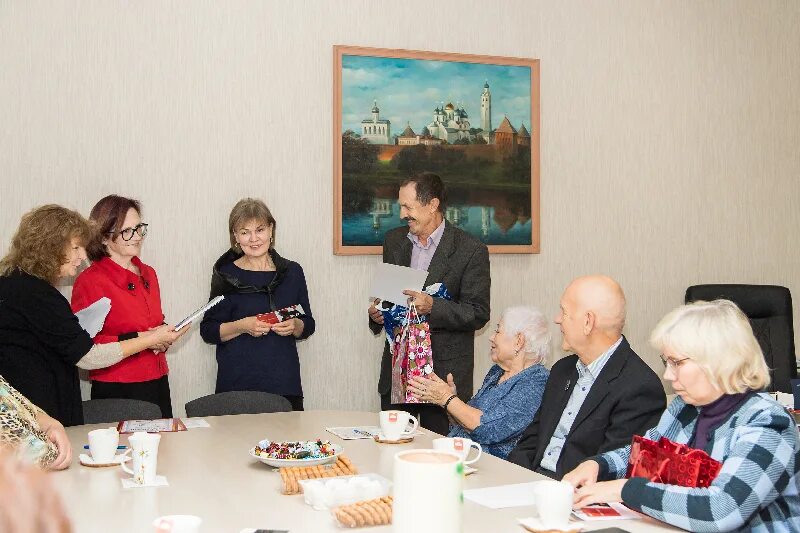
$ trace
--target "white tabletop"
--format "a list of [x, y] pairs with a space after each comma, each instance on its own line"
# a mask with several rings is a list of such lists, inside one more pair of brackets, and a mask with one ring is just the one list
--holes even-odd
[[[430, 448], [431, 439], [439, 435], [425, 431], [411, 443], [402, 445], [378, 444], [370, 440], [342, 440], [325, 431], [325, 427], [378, 425], [377, 413], [336, 411], [309, 411], [302, 412], [231, 416], [206, 418], [211, 427], [172, 433], [162, 433], [158, 459], [158, 473], [167, 477], [170, 486], [122, 489], [121, 479], [128, 476], [118, 468], [88, 468], [79, 464], [78, 457], [87, 441], [87, 431], [110, 424], [71, 427], [66, 430], [73, 445], [75, 458], [69, 470], [52, 473], [52, 480], [62, 496], [77, 532], [150, 532], [153, 519], [168, 514], [195, 514], [203, 519], [202, 533], [238, 532], [245, 528], [284, 529], [293, 533], [334, 531], [342, 533], [328, 511], [316, 511], [305, 504], [302, 495], [288, 496], [280, 494], [281, 479], [277, 472], [250, 457], [247, 452], [261, 439], [282, 440], [307, 440], [322, 438], [343, 445], [344, 451], [361, 473], [375, 472], [391, 480], [394, 454], [400, 450], [416, 448]], [[464, 532], [523, 531], [515, 519], [535, 515], [534, 507], [520, 507], [495, 510], [464, 501]], [[475, 465], [479, 470], [465, 479], [464, 488], [468, 489], [534, 481], [543, 476], [485, 454]], [[643, 520], [586, 523], [585, 530], [616, 526], [629, 531], [671, 531], [675, 530], [649, 518]], [[369, 531], [390, 531], [391, 527], [372, 527]], [[121, 444], [127, 444], [127, 436], [121, 436]]]

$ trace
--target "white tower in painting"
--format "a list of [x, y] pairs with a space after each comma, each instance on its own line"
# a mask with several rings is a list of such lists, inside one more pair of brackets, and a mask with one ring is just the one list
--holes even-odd
[[390, 139], [391, 135], [390, 131], [390, 121], [386, 119], [380, 119], [380, 111], [375, 100], [371, 113], [371, 118], [362, 120], [362, 138], [366, 139], [373, 144], [390, 144]]
[[481, 116], [481, 127], [488, 140], [488, 136], [492, 130], [491, 107], [491, 94], [489, 88], [488, 79], [484, 86], [483, 92], [481, 96], [481, 104], [480, 108]]

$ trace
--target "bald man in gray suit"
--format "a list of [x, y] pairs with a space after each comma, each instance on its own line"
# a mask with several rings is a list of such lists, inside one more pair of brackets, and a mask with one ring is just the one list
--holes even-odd
[[[490, 266], [487, 246], [471, 235], [453, 226], [444, 219], [445, 191], [440, 177], [431, 173], [423, 173], [404, 180], [399, 192], [400, 215], [407, 225], [389, 231], [383, 242], [383, 262], [429, 271], [424, 286], [443, 282], [452, 300], [434, 298], [423, 292], [405, 291], [420, 313], [427, 316], [431, 332], [434, 372], [443, 379], [451, 375], [458, 397], [467, 402], [473, 395], [474, 333], [488, 322], [490, 315]], [[441, 434], [447, 434], [449, 429], [448, 417], [442, 406], [430, 404], [391, 405], [391, 354], [387, 343], [384, 348], [378, 387], [382, 409], [402, 409], [420, 417], [422, 426]], [[369, 308], [370, 328], [376, 335], [382, 331], [383, 317], [374, 305]]]

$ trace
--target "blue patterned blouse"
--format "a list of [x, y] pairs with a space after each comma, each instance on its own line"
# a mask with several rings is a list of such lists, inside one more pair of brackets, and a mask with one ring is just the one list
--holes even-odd
[[541, 404], [541, 400], [549, 372], [543, 365], [537, 364], [527, 368], [502, 383], [497, 384], [504, 371], [496, 363], [488, 372], [480, 389], [467, 404], [482, 411], [480, 425], [471, 432], [459, 425], [451, 425], [449, 436], [467, 438], [480, 443], [484, 451], [500, 458], [505, 459], [514, 447], [524, 431], [532, 421]]

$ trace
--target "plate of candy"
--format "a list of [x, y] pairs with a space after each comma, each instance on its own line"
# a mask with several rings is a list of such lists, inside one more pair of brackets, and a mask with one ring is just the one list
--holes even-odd
[[342, 446], [326, 440], [317, 439], [313, 441], [294, 441], [274, 442], [267, 440], [263, 440], [250, 450], [251, 457], [255, 458], [266, 464], [276, 467], [313, 466], [333, 462], [342, 451]]

